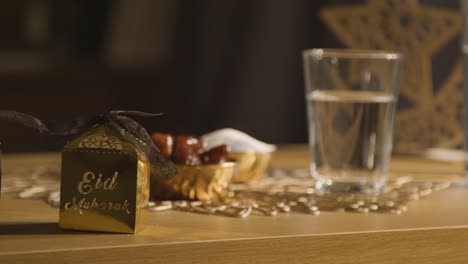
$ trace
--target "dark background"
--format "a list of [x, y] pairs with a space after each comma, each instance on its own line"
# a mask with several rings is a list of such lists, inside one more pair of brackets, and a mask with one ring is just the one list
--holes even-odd
[[[0, 2], [0, 108], [11, 109], [30, 114], [45, 120], [61, 120], [90, 115], [113, 109], [164, 112], [164, 117], [138, 120], [151, 131], [157, 130], [176, 133], [202, 134], [218, 128], [229, 127], [239, 129], [269, 143], [306, 143], [307, 136], [301, 54], [302, 49], [319, 47], [330, 48], [342, 46], [318, 19], [319, 7], [341, 3], [356, 3], [364, 1], [258, 0], [89, 0], [17, 0]], [[38, 151], [55, 150], [59, 146], [26, 128], [0, 120], [0, 137], [4, 151]], [[431, 1], [436, 4], [442, 1]]]

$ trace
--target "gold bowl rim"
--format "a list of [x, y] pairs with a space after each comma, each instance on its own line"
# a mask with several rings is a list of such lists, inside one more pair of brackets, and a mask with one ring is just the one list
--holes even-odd
[[261, 151], [263, 152], [255, 151], [244, 151], [242, 152], [232, 151], [231, 154], [259, 154], [257, 155], [266, 154], [264, 155], [268, 154], [271, 154], [275, 152], [276, 152], [276, 150], [272, 150], [270, 151]]
[[190, 165], [176, 164], [176, 167], [187, 168], [194, 169], [198, 169], [217, 168], [226, 168], [235, 167], [239, 164], [238, 163], [237, 161], [227, 161], [229, 162], [225, 162], [218, 164], [210, 164], [196, 165], [194, 166]]

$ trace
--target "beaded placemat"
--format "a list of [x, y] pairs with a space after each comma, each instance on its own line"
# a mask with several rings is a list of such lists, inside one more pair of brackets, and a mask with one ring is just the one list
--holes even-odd
[[[175, 210], [196, 213], [228, 216], [233, 217], [246, 217], [250, 215], [257, 215], [272, 216], [283, 213], [299, 213], [317, 215], [325, 211], [363, 213], [385, 213], [400, 214], [406, 211], [408, 202], [425, 198], [435, 192], [449, 187], [451, 182], [445, 181], [439, 182], [415, 181], [409, 176], [401, 177], [388, 182], [381, 194], [373, 195], [358, 193], [331, 193], [321, 192], [313, 187], [315, 182], [310, 178], [307, 169], [296, 169], [292, 170], [280, 169], [271, 169], [261, 181], [254, 185], [242, 185], [236, 184], [231, 186], [229, 195], [224, 202], [215, 204], [207, 202], [195, 201], [151, 201], [148, 210], [152, 212], [158, 212], [170, 210]], [[42, 199], [47, 201], [51, 206], [58, 207], [60, 196], [59, 191], [60, 167], [42, 167], [30, 168], [24, 167], [9, 171], [5, 171], [3, 175], [2, 193], [21, 199]]]
[[306, 169], [285, 170], [281, 169], [274, 169], [256, 185], [233, 185], [229, 196], [224, 203], [213, 204], [199, 201], [159, 201], [150, 203], [149, 210], [154, 212], [170, 210], [176, 210], [207, 214], [223, 215], [233, 217], [246, 217], [253, 214], [258, 215], [272, 216], [282, 213], [301, 213], [318, 215], [323, 211], [365, 213], [385, 213], [400, 214], [406, 211], [408, 202], [424, 198], [435, 192], [449, 187], [451, 182], [416, 182], [410, 177], [400, 177], [388, 183], [381, 194], [373, 195], [358, 193], [330, 193], [322, 192], [314, 188], [314, 182], [310, 177]]

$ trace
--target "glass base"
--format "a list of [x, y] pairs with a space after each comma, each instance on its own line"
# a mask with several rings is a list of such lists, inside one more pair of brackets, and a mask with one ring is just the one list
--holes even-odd
[[452, 184], [452, 188], [453, 187], [468, 188], [468, 177], [466, 174], [465, 177], [463, 179]]
[[354, 182], [327, 182], [315, 181], [315, 188], [320, 191], [326, 192], [341, 193], [358, 193], [373, 194], [377, 194], [381, 192], [383, 185], [379, 184], [374, 184]]

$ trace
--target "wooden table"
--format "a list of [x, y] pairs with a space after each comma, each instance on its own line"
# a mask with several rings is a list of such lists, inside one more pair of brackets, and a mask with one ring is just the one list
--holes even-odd
[[[316, 216], [298, 214], [280, 215], [273, 217], [253, 216], [243, 219], [171, 211], [150, 214], [149, 226], [138, 234], [132, 235], [60, 231], [57, 226], [58, 211], [41, 201], [4, 199], [0, 201], [0, 263], [192, 263], [391, 263], [466, 263], [468, 259], [468, 188], [452, 188], [434, 194], [427, 199], [410, 203], [408, 212], [401, 215], [379, 214], [326, 213]], [[392, 174], [399, 175], [407, 173], [423, 178], [457, 178], [462, 164], [424, 161], [417, 158], [400, 157], [393, 160]], [[308, 157], [306, 149], [300, 146], [282, 148], [273, 162], [273, 166], [290, 167], [306, 166]], [[59, 158], [56, 154], [12, 156], [5, 158], [6, 166], [19, 166], [27, 160], [39, 163], [58, 162]]]

